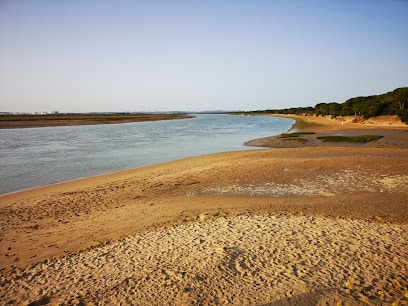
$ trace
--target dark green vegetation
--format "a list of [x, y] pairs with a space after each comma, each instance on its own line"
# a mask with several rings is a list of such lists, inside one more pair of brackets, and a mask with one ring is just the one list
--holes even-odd
[[396, 115], [400, 117], [403, 122], [408, 123], [408, 87], [402, 87], [394, 90], [394, 91], [379, 95], [352, 98], [342, 103], [333, 102], [327, 103], [320, 103], [313, 107], [303, 107], [274, 110], [267, 110], [251, 112], [252, 113], [289, 114], [294, 114], [301, 115], [305, 114], [310, 115], [331, 115], [332, 117], [343, 116], [349, 116], [353, 115], [360, 118], [365, 119], [382, 115]]
[[[358, 143], [365, 143], [381, 139], [383, 138], [383, 136], [375, 135], [363, 135], [347, 136], [332, 135], [328, 136], [319, 136], [315, 138], [325, 142], [337, 142]], [[297, 132], [293, 133], [284, 133], [278, 136], [281, 140], [286, 141], [296, 141], [306, 143], [308, 140], [302, 137], [306, 135], [314, 135], [314, 132]]]
[[381, 139], [384, 136], [374, 135], [361, 135], [357, 136], [320, 136], [316, 138], [319, 139], [323, 141], [324, 142], [339, 142], [360, 143], [365, 143]]
[[305, 135], [316, 134], [313, 132], [299, 132], [295, 133], [284, 133], [279, 136], [281, 138], [296, 138], [302, 136], [300, 135]]
[[304, 143], [308, 142], [307, 141], [307, 139], [300, 137], [303, 135], [307, 135], [316, 134], [313, 132], [297, 132], [295, 133], [284, 133], [279, 136], [283, 141], [290, 141], [292, 140]]

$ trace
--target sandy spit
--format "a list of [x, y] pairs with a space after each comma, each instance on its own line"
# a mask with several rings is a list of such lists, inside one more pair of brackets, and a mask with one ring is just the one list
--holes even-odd
[[242, 305], [284, 305], [292, 302], [335, 305], [340, 302], [344, 305], [371, 303], [391, 303], [397, 301], [403, 302], [408, 278], [408, 227], [347, 220], [312, 217], [239, 216], [231, 218], [221, 218], [208, 222], [198, 222], [137, 235], [113, 244], [78, 254], [48, 261], [13, 271], [11, 275], [1, 275], [2, 290], [1, 299], [2, 303], [46, 302], [50, 304], [143, 305], [200, 305], [219, 304]]

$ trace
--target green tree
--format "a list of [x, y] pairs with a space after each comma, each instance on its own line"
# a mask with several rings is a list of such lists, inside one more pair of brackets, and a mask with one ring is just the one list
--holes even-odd
[[320, 103], [315, 106], [316, 114], [317, 115], [329, 115], [330, 113], [329, 108], [329, 104], [325, 103]]
[[329, 103], [329, 114], [335, 117], [339, 116], [341, 113], [342, 109], [342, 105], [340, 103], [332, 102], [333, 103]]

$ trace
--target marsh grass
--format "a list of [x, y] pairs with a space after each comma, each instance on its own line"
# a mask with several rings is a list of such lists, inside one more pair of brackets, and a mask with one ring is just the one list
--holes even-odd
[[324, 142], [339, 142], [358, 143], [365, 143], [378, 140], [383, 138], [383, 136], [375, 135], [360, 135], [356, 136], [320, 136], [316, 138]]
[[306, 141], [308, 140], [299, 136], [305, 135], [316, 134], [313, 132], [298, 132], [294, 133], [283, 133], [278, 137], [284, 141], [292, 141], [292, 140], [304, 143], [308, 142]]
[[316, 134], [313, 132], [298, 132], [294, 133], [284, 133], [279, 136], [281, 138], [295, 138], [299, 137], [303, 135], [307, 135]]

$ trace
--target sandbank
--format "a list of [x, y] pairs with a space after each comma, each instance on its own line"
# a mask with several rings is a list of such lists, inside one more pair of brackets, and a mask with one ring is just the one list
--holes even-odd
[[[299, 141], [299, 139], [289, 139], [291, 138], [282, 139], [279, 135], [246, 141], [246, 145], [251, 146], [279, 148], [321, 147], [325, 146], [328, 147], [366, 147], [389, 148], [399, 148], [408, 149], [408, 125], [400, 121], [399, 117], [395, 116], [381, 116], [373, 118], [357, 123], [353, 122], [355, 116], [345, 117], [341, 117], [334, 119], [328, 116], [323, 117], [294, 115], [278, 115], [281, 117], [295, 119], [296, 121], [288, 133], [294, 133], [298, 132], [305, 133], [300, 136], [304, 141]], [[336, 142], [324, 142], [317, 138], [328, 135], [354, 136], [359, 135], [378, 135], [384, 138], [378, 141], [369, 142], [364, 145], [360, 144]]]
[[[323, 145], [223, 153], [201, 156], [43, 187], [0, 196], [1, 245], [0, 250], [1, 281], [0, 304], [66, 304], [203, 305], [220, 304], [243, 305], [321, 305], [341, 303], [345, 305], [388, 304], [397, 301], [402, 305], [407, 304], [408, 212], [407, 208], [408, 172], [407, 127], [355, 125], [348, 131], [365, 134], [372, 131], [393, 134], [378, 141], [382, 145]], [[297, 122], [309, 120], [315, 133], [337, 132], [312, 118], [297, 118]]]
[[138, 122], [153, 121], [169, 120], [193, 118], [193, 115], [171, 114], [61, 114], [57, 115], [0, 115], [0, 129], [32, 128], [45, 127], [68, 126], [85, 125], [108, 124], [114, 124]]

